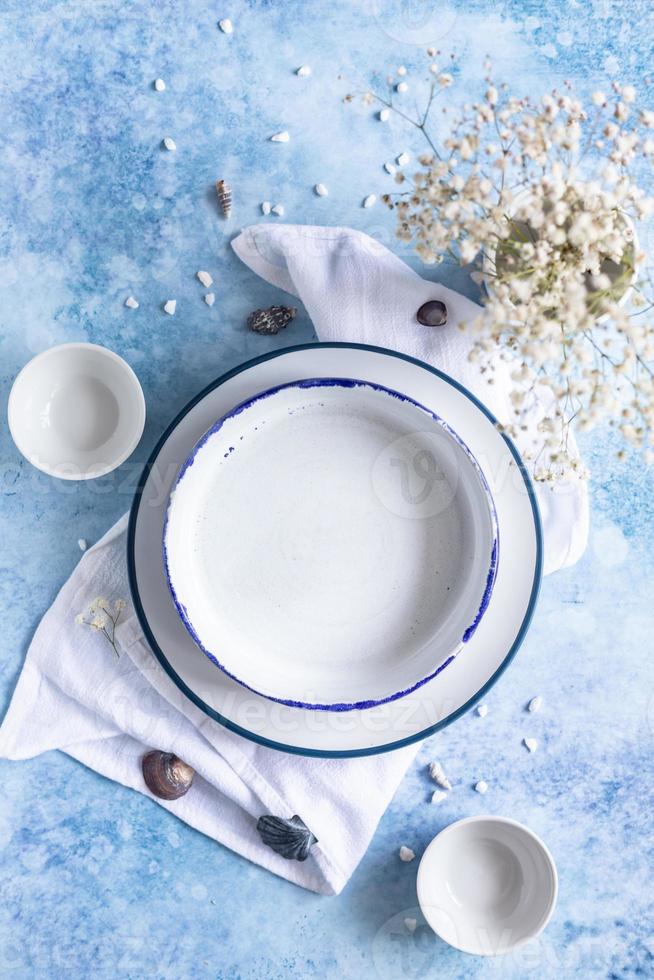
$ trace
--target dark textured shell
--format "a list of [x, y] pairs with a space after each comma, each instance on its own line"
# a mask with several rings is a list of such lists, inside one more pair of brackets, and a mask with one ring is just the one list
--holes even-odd
[[150, 791], [159, 798], [170, 801], [180, 798], [189, 790], [194, 778], [194, 770], [173, 754], [155, 750], [148, 753], [142, 758], [142, 770], [145, 783]]
[[255, 332], [262, 334], [276, 334], [281, 329], [285, 328], [288, 324], [297, 314], [297, 309], [283, 306], [272, 306], [267, 309], [261, 309], [253, 311], [247, 318], [247, 324], [248, 328]]
[[264, 843], [286, 859], [302, 861], [306, 860], [311, 847], [318, 841], [298, 815], [286, 819], [270, 815], [264, 815], [257, 821], [257, 829]]

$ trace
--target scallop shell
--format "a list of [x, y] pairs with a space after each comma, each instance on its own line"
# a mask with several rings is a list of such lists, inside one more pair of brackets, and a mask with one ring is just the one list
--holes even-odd
[[313, 844], [317, 843], [317, 839], [299, 816], [295, 815], [289, 819], [264, 814], [257, 822], [257, 829], [264, 843], [286, 859], [291, 860], [305, 861]]
[[145, 783], [149, 790], [160, 799], [169, 800], [174, 800], [179, 798], [187, 792], [192, 784], [194, 776], [194, 770], [180, 759], [171, 753], [154, 750], [142, 757], [142, 770]]

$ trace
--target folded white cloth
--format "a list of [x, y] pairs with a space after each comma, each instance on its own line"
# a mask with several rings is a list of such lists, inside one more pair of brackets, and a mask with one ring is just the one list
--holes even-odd
[[[383, 346], [412, 356], [440, 368], [475, 394], [501, 422], [511, 421], [510, 397], [512, 386], [509, 362], [496, 358], [493, 383], [467, 358], [475, 338], [471, 332], [459, 330], [459, 324], [471, 322], [481, 311], [481, 307], [461, 295], [441, 285], [422, 278], [385, 247], [363, 233], [346, 228], [262, 224], [247, 228], [231, 243], [237, 254], [252, 270], [271, 283], [302, 300], [321, 341], [347, 341]], [[544, 574], [575, 563], [584, 551], [588, 535], [588, 500], [586, 483], [574, 479], [552, 486], [538, 483], [536, 489], [544, 530]], [[446, 327], [428, 328], [416, 322], [416, 312], [423, 303], [434, 299], [443, 301], [448, 309], [448, 322]], [[543, 405], [535, 407], [528, 430], [517, 443], [522, 452], [540, 444], [536, 426], [542, 415]]]
[[[24, 760], [56, 747], [104, 775], [151, 796], [142, 779], [140, 759], [150, 747], [174, 753], [197, 770], [194, 784], [188, 794], [173, 802], [156, 801], [194, 827], [251, 860], [296, 883], [325, 895], [341, 891], [364, 853], [378, 823], [416, 751], [416, 746], [365, 759], [325, 760], [287, 755], [249, 742], [214, 723], [181, 694], [151, 654], [129, 602], [116, 631], [117, 655], [102, 634], [74, 621], [98, 595], [112, 602], [129, 597], [126, 563], [126, 518], [122, 518], [83, 558], [37, 629], [0, 732], [0, 757]], [[440, 331], [414, 325], [415, 309], [430, 297], [446, 301], [452, 323], [478, 308], [446, 288], [427, 283], [367, 236], [347, 230], [278, 226], [248, 229], [233, 244], [242, 259], [265, 278], [303, 299], [322, 339], [347, 339], [393, 347], [436, 364], [479, 394], [499, 416], [507, 393], [482, 391], [466, 359], [466, 346], [453, 326]], [[584, 546], [587, 519], [585, 493], [580, 489], [560, 496], [541, 496], [549, 570], [574, 561]], [[318, 839], [305, 863], [283, 859], [263, 843], [256, 830], [256, 820], [265, 813], [288, 818], [297, 813]]]
[[[152, 655], [129, 603], [115, 634], [120, 657], [97, 631], [74, 622], [77, 614], [86, 610], [95, 597], [128, 599], [125, 516], [83, 557], [37, 629], [0, 732], [0, 756], [18, 761], [57, 747], [102, 774], [152, 797], [142, 779], [141, 758], [151, 747], [173, 753], [197, 770], [190, 792], [174, 802], [155, 800], [182, 820], [249, 859], [302, 886], [327, 895], [339, 893], [357, 865], [416, 750], [414, 746], [389, 754], [362, 759], [340, 760], [306, 758], [267, 749], [234, 734], [207, 717], [179, 691]], [[283, 817], [300, 816], [318, 839], [305, 862], [284, 859], [263, 843], [256, 829], [256, 820], [265, 813]]]

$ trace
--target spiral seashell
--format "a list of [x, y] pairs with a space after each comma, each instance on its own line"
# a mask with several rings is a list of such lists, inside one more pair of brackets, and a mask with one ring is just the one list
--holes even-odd
[[268, 335], [278, 333], [280, 329], [285, 328], [288, 324], [297, 314], [297, 309], [283, 306], [271, 306], [270, 308], [254, 310], [247, 318], [247, 325], [249, 329], [255, 332]]
[[313, 844], [317, 843], [317, 839], [298, 815], [286, 819], [270, 815], [263, 815], [257, 822], [257, 830], [265, 844], [286, 859], [292, 860], [305, 861]]
[[232, 208], [232, 192], [230, 187], [223, 179], [216, 181], [216, 191], [219, 203], [225, 218], [229, 218]]
[[155, 750], [142, 757], [142, 770], [145, 783], [149, 790], [160, 799], [169, 800], [174, 800], [179, 798], [187, 792], [192, 784], [195, 773], [193, 769], [173, 754]]

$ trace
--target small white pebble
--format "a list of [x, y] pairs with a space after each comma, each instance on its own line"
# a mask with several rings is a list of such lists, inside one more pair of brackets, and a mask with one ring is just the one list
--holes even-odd
[[261, 203], [261, 210], [262, 214], [267, 215], [269, 215], [271, 211], [271, 205], [269, 201], [265, 201]]
[[303, 65], [296, 70], [296, 75], [300, 77], [306, 77], [310, 76], [312, 71], [310, 66], [306, 65]]
[[387, 122], [390, 117], [390, 110], [387, 108], [383, 108], [378, 112], [378, 117], [381, 122]]
[[282, 217], [285, 213], [285, 209], [282, 204], [278, 204], [272, 207], [271, 212], [276, 215]]
[[442, 790], [437, 790], [432, 793], [431, 802], [433, 804], [438, 804], [442, 802], [447, 798], [447, 793]]
[[388, 162], [384, 164], [384, 168], [387, 173], [391, 175], [393, 175], [396, 173], [396, 169], [395, 165], [389, 162]]
[[157, 78], [154, 83], [154, 87], [157, 92], [162, 92], [166, 90], [166, 85], [163, 79]]
[[484, 718], [488, 713], [488, 706], [485, 704], [481, 704], [477, 706], [476, 712], [479, 717]]
[[401, 94], [403, 94], [407, 92], [409, 88], [408, 84], [405, 82], [401, 82], [396, 85], [396, 91]]
[[86, 551], [88, 546], [86, 539], [82, 538], [81, 538], [79, 539], [78, 540], [78, 545], [79, 547], [82, 552]]
[[402, 167], [407, 165], [410, 161], [410, 155], [406, 152], [402, 152], [396, 159], [398, 166]]
[[363, 208], [369, 208], [375, 205], [377, 199], [375, 194], [370, 194], [363, 200], [362, 204]]
[[531, 753], [535, 752], [538, 747], [538, 743], [537, 739], [533, 738], [523, 738], [523, 743], [527, 750]]
[[204, 298], [205, 303], [210, 307], [214, 306], [215, 298], [215, 294], [211, 292], [206, 294]]
[[125, 301], [124, 305], [130, 309], [138, 309], [139, 305], [138, 301], [132, 296], [129, 296]]
[[414, 933], [416, 929], [417, 925], [417, 921], [415, 918], [408, 917], [404, 918], [404, 926], [410, 933]]
[[176, 304], [177, 306], [176, 300], [169, 300], [165, 302], [163, 309], [169, 315], [174, 315], [176, 311]]
[[397, 70], [397, 74], [402, 77], [407, 75], [407, 69], [404, 65], [400, 65]]
[[284, 143], [289, 142], [290, 138], [290, 134], [286, 131], [281, 131], [281, 132], [274, 134], [270, 137], [270, 141]]
[[213, 281], [212, 276], [206, 271], [201, 270], [196, 273], [197, 278], [204, 287], [207, 288], [212, 285]]
[[329, 192], [327, 186], [321, 183], [317, 183], [314, 188], [316, 194], [321, 197], [328, 196]]
[[225, 34], [233, 34], [233, 26], [232, 21], [228, 18], [224, 18], [226, 19], [221, 19], [218, 23], [220, 30]]
[[446, 790], [451, 790], [452, 786], [443, 769], [440, 763], [436, 762], [429, 763], [429, 773], [431, 778], [437, 785]]
[[171, 151], [176, 151], [176, 144], [174, 140], [170, 137], [163, 138], [163, 145], [166, 150]]
[[530, 700], [527, 706], [529, 712], [533, 712], [532, 713], [540, 711], [542, 706], [543, 700], [541, 696], [536, 696]]
[[488, 784], [483, 780], [481, 780], [476, 783], [474, 787], [475, 791], [483, 795], [487, 792], [488, 788]]
[[399, 850], [399, 855], [400, 859], [404, 862], [408, 862], [412, 861], [415, 857], [414, 851], [410, 848], [403, 845]]

